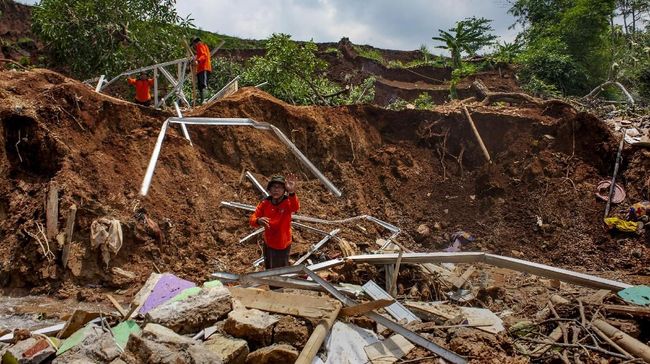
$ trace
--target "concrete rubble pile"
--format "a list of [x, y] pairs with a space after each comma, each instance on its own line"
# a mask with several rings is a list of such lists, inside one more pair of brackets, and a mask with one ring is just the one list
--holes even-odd
[[[0, 338], [0, 355], [3, 363], [282, 363], [390, 363], [425, 357], [436, 363], [440, 358], [452, 363], [491, 360], [501, 361], [518, 356], [536, 361], [591, 362], [600, 360], [641, 361], [650, 362], [650, 348], [639, 339], [650, 315], [648, 288], [520, 260], [481, 253], [391, 253], [382, 250], [379, 254], [359, 255], [309, 266], [299, 265], [240, 275], [221, 272], [212, 275], [221, 279], [206, 282], [200, 286], [170, 274], [152, 274], [126, 308], [111, 298], [116, 311], [107, 313], [77, 310], [65, 323], [33, 332], [19, 329]], [[386, 271], [384, 282], [378, 273], [375, 277], [385, 288], [371, 280], [361, 284], [339, 281], [344, 272], [377, 272]], [[407, 289], [409, 284], [420, 289]]]

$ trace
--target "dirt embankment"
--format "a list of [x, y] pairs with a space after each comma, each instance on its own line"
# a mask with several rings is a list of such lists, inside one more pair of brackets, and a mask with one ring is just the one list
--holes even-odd
[[[337, 200], [308, 172], [284, 146], [268, 133], [245, 127], [190, 127], [193, 148], [173, 126], [166, 137], [149, 194], [143, 198], [137, 194], [162, 122], [171, 115], [98, 94], [82, 84], [45, 69], [26, 72], [0, 71], [0, 134], [0, 286], [56, 291], [64, 297], [80, 286], [132, 287], [158, 268], [199, 282], [215, 270], [245, 271], [261, 253], [255, 241], [240, 244], [237, 240], [251, 232], [246, 213], [218, 207], [223, 199], [254, 204], [261, 198], [242, 174], [245, 169], [254, 172], [263, 183], [275, 172], [298, 171], [304, 176], [299, 188], [303, 214], [333, 219], [368, 213], [403, 228], [402, 241], [417, 251], [437, 251], [447, 246], [449, 234], [464, 229], [480, 239], [464, 249], [488, 251], [583, 270], [619, 270], [646, 275], [650, 256], [647, 242], [634, 236], [610, 236], [601, 227], [603, 204], [593, 199], [596, 183], [607, 176], [613, 164], [616, 143], [600, 121], [591, 115], [533, 107], [495, 107], [469, 106], [495, 163], [487, 166], [462, 113], [449, 105], [430, 111], [393, 112], [367, 105], [334, 108], [290, 106], [256, 89], [243, 89], [231, 97], [203, 107], [186, 116], [249, 117], [276, 125], [345, 193]], [[50, 187], [58, 186], [61, 230], [71, 204], [78, 208], [67, 268], [61, 263], [63, 247], [55, 239], [48, 242], [54, 257], [49, 261], [31, 234], [37, 235], [37, 223], [45, 224], [44, 199]], [[90, 247], [90, 223], [103, 216], [121, 220], [125, 243], [105, 268], [100, 252]], [[632, 199], [647, 196], [648, 153], [639, 151], [626, 156], [621, 175]], [[361, 251], [377, 249], [375, 239], [387, 233], [364, 223], [365, 232], [351, 224], [340, 233]], [[321, 237], [296, 229], [293, 258], [297, 257]], [[434, 233], [424, 238], [415, 232], [419, 225], [426, 224]], [[129, 279], [112, 268], [117, 267], [136, 274]], [[317, 259], [332, 257], [327, 248]], [[156, 222], [160, 232], [147, 221]]]
[[33, 63], [41, 52], [42, 44], [36, 40], [31, 31], [31, 6], [20, 4], [13, 1], [0, 1], [0, 58], [5, 58], [20, 61], [28, 60]]

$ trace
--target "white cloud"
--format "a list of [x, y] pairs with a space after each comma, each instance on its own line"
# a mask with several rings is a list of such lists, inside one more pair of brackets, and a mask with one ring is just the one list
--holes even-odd
[[244, 38], [263, 39], [274, 33], [288, 33], [296, 40], [308, 40], [313, 38], [317, 42], [335, 42], [344, 37], [348, 37], [355, 43], [372, 45], [377, 47], [407, 50], [417, 49], [422, 44], [433, 46], [432, 38], [439, 28], [446, 29], [452, 27], [455, 21], [471, 16], [484, 17], [494, 20], [493, 24], [496, 33], [504, 40], [512, 41], [517, 32], [507, 29], [515, 20], [507, 14], [507, 4], [505, 0], [374, 0], [370, 1], [354, 0], [242, 0], [235, 2], [228, 0], [177, 0], [177, 10], [184, 15], [191, 14], [195, 20], [195, 24], [203, 29]]
[[[177, 0], [177, 11], [184, 16], [191, 15], [195, 25], [205, 30], [251, 39], [265, 39], [273, 33], [290, 33], [295, 40], [306, 40], [313, 39], [317, 42], [336, 42], [343, 37], [348, 37], [356, 44], [367, 44], [383, 48], [407, 50], [417, 49], [423, 43], [431, 48], [434, 44], [431, 37], [437, 34], [438, 29], [449, 29], [457, 20], [472, 16], [483, 17], [494, 20], [495, 33], [503, 40], [512, 41], [518, 32], [507, 29], [515, 20], [507, 14], [508, 0], [292, 0]], [[33, 4], [36, 0], [23, 0], [18, 2]]]

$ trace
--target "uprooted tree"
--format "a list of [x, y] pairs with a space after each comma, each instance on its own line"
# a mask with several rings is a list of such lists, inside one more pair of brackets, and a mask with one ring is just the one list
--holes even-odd
[[50, 53], [55, 63], [69, 68], [74, 75], [81, 78], [92, 77], [101, 73], [117, 74], [127, 69], [163, 61], [184, 55], [183, 39], [189, 36], [190, 19], [180, 17], [175, 10], [175, 0], [42, 0], [33, 11], [33, 29], [48, 45]]

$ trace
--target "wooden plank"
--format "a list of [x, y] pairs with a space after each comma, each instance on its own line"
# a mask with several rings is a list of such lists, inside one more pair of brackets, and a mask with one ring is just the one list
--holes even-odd
[[340, 313], [343, 316], [358, 316], [374, 310], [383, 308], [388, 306], [394, 303], [396, 301], [393, 299], [380, 299], [367, 302], [353, 306], [343, 308]]
[[453, 286], [457, 289], [459, 289], [463, 287], [466, 282], [474, 272], [476, 267], [472, 266], [468, 269], [459, 277], [453, 282]]
[[128, 316], [128, 312], [125, 310], [123, 308], [111, 294], [106, 294], [106, 296], [114, 307], [116, 308], [119, 313], [122, 317], [123, 318], [127, 318]]
[[339, 302], [325, 297], [318, 297], [303, 295], [290, 294], [237, 287], [229, 287], [232, 297], [240, 301], [245, 307], [257, 309], [270, 312], [296, 316], [319, 319], [328, 316], [337, 305], [340, 311], [340, 306]]
[[469, 111], [465, 105], [463, 105], [462, 108], [465, 115], [477, 140], [484, 155], [488, 163], [492, 163], [490, 155], [477, 129]]
[[65, 236], [65, 242], [63, 247], [62, 256], [62, 264], [64, 268], [66, 268], [73, 236], [76, 216], [77, 211], [77, 207], [74, 203], [70, 208], [67, 215], [66, 219], [65, 232], [64, 230]]
[[58, 187], [54, 184], [50, 182], [50, 187], [48, 192], [46, 206], [46, 235], [49, 241], [55, 238], [58, 233], [58, 212], [59, 208], [58, 203]]
[[311, 364], [313, 361], [327, 335], [334, 323], [341, 309], [342, 305], [340, 301], [333, 301], [336, 303], [332, 305], [333, 311], [327, 315], [324, 319], [321, 320], [312, 333], [296, 361], [295, 364]]

